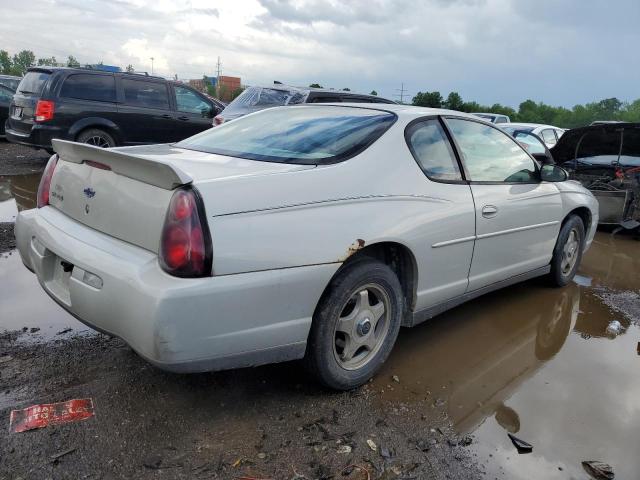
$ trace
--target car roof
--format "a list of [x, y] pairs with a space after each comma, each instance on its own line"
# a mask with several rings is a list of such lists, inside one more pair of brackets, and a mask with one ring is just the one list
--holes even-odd
[[18, 80], [22, 78], [23, 77], [18, 76], [2, 74], [0, 74], [0, 78], [11, 79], [18, 79]]

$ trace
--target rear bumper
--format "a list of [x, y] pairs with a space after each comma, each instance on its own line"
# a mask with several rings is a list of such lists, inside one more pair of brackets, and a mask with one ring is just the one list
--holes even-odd
[[[301, 358], [304, 354], [313, 311], [326, 285], [338, 266], [334, 265], [320, 265], [196, 279], [182, 279], [170, 276], [161, 270], [155, 254], [91, 229], [73, 220], [51, 207], [20, 212], [16, 224], [16, 238], [19, 251], [25, 265], [36, 274], [44, 290], [58, 303], [81, 321], [95, 329], [121, 338], [145, 359], [163, 369], [180, 372], [195, 372], [249, 366]], [[103, 281], [100, 289], [86, 282], [85, 271], [96, 275]], [[73, 269], [65, 274], [61, 265], [62, 260], [73, 264]]]
[[55, 138], [67, 139], [67, 136], [61, 127], [51, 126], [53, 125], [37, 124], [33, 125], [31, 131], [27, 133], [22, 132], [9, 128], [9, 122], [7, 122], [5, 130], [6, 139], [11, 142], [37, 148], [48, 149], [52, 149], [52, 139]]

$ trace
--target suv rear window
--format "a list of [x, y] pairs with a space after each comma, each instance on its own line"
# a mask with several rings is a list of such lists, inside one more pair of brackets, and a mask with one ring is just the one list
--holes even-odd
[[129, 105], [148, 108], [163, 109], [169, 109], [169, 101], [167, 87], [164, 83], [135, 80], [123, 78], [122, 83], [124, 91], [125, 103]]
[[363, 151], [385, 132], [395, 121], [397, 117], [393, 113], [377, 110], [361, 108], [321, 106], [301, 106], [297, 107], [267, 109], [253, 115], [243, 117], [209, 130], [176, 144], [177, 147], [212, 153], [261, 161], [318, 165], [338, 162], [349, 158]]
[[63, 97], [104, 102], [116, 102], [115, 78], [110, 75], [84, 74], [72, 74], [65, 80], [60, 92], [60, 96]]
[[46, 72], [32, 71], [28, 71], [18, 86], [17, 91], [18, 93], [33, 94], [41, 94], [44, 86], [50, 75], [51, 74]]

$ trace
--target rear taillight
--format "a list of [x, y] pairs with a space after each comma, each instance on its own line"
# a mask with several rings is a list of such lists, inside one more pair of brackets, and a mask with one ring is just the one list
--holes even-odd
[[54, 102], [47, 100], [38, 100], [35, 111], [34, 120], [37, 122], [42, 122], [47, 121], [52, 119], [54, 115]]
[[198, 192], [193, 188], [189, 187], [175, 191], [170, 202], [162, 232], [159, 256], [160, 264], [163, 270], [172, 275], [180, 277], [199, 277], [211, 275], [212, 252], [211, 247], [211, 240], [203, 204]]
[[220, 115], [218, 115], [214, 117], [213, 122], [213, 126], [217, 126], [222, 124], [223, 122], [224, 124], [224, 118]]
[[38, 187], [37, 196], [37, 207], [40, 208], [49, 205], [49, 198], [51, 182], [58, 159], [58, 155], [54, 153], [50, 158], [47, 164], [43, 173]]

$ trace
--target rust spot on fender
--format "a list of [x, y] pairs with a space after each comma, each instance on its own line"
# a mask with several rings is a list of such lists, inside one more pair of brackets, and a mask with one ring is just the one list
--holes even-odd
[[349, 247], [345, 256], [339, 260], [343, 262], [365, 246], [365, 241], [362, 239], [358, 239], [352, 243]]

